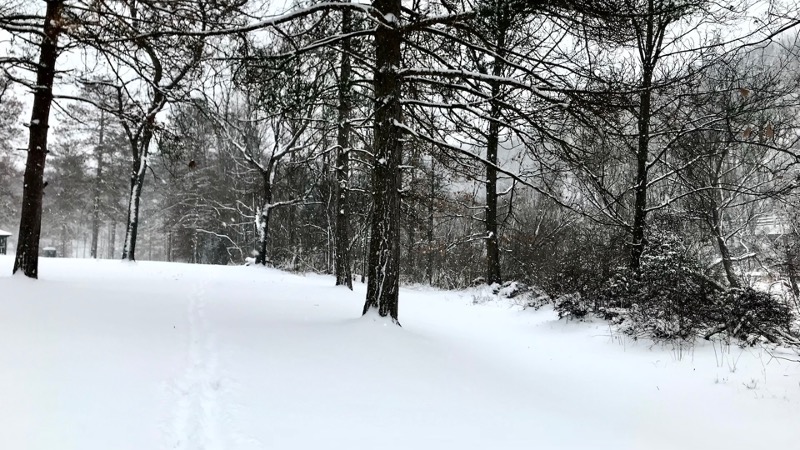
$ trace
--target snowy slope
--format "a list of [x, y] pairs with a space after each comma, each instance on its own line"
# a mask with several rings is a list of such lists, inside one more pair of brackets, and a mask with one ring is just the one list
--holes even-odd
[[334, 286], [329, 276], [299, 276], [261, 268], [57, 259], [42, 259], [39, 282], [10, 276], [12, 258], [0, 256], [0, 449], [116, 450], [184, 449], [800, 449], [800, 364], [774, 359], [762, 351], [733, 348], [724, 353], [710, 345], [691, 351], [649, 346], [612, 336], [605, 325], [557, 322], [552, 311], [518, 311], [493, 305], [472, 306], [468, 294], [418, 290], [401, 291], [401, 329], [374, 318], [359, 318], [365, 289], [358, 285], [354, 293]]

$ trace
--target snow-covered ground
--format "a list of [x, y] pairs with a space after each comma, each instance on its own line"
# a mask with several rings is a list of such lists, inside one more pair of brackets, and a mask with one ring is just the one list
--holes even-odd
[[402, 329], [372, 317], [360, 318], [365, 287], [359, 285], [354, 292], [332, 286], [332, 278], [317, 275], [299, 276], [262, 268], [61, 259], [42, 259], [39, 282], [10, 276], [12, 258], [0, 256], [0, 448], [13, 450], [294, 449], [727, 449], [800, 449], [800, 364], [774, 359], [762, 350], [703, 346], [690, 351], [651, 346], [612, 335], [603, 323], [559, 323], [551, 311], [520, 311], [496, 304], [474, 306], [470, 294], [420, 290], [402, 290], [400, 309]]

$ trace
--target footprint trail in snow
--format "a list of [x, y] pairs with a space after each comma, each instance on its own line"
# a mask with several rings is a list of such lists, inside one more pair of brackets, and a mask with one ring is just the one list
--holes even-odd
[[222, 379], [219, 372], [219, 356], [216, 339], [206, 313], [208, 299], [207, 290], [212, 280], [204, 280], [190, 291], [187, 312], [188, 330], [185, 338], [187, 342], [187, 360], [184, 372], [174, 385], [177, 397], [177, 404], [174, 413], [174, 427], [171, 448], [183, 450], [215, 450], [225, 448], [223, 410], [220, 406]]

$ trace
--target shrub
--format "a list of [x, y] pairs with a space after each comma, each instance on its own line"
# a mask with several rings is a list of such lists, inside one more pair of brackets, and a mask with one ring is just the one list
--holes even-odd
[[732, 289], [717, 296], [717, 301], [714, 309], [712, 326], [704, 337], [708, 338], [720, 332], [751, 345], [757, 342], [762, 336], [775, 344], [783, 340], [779, 337], [791, 334], [791, 328], [794, 318], [793, 312], [791, 307], [783, 303], [773, 295], [750, 288]]
[[592, 310], [591, 305], [584, 300], [579, 293], [574, 293], [572, 294], [565, 294], [555, 299], [554, 304], [554, 308], [558, 315], [559, 319], [567, 318], [582, 319]]
[[635, 273], [628, 268], [619, 268], [599, 294], [597, 310], [608, 315], [608, 311], [614, 311], [613, 318], [626, 317], [624, 331], [635, 336], [647, 336], [657, 340], [691, 339], [707, 326], [711, 311], [715, 287], [701, 272], [702, 268], [697, 260], [691, 256], [678, 236], [668, 232], [653, 233], [642, 257], [639, 272]]
[[538, 309], [544, 305], [551, 303], [551, 299], [541, 288], [516, 281], [506, 281], [502, 285], [495, 283], [489, 286], [485, 285], [478, 287], [475, 293], [472, 294], [472, 304], [480, 304], [500, 300], [526, 308]]
[[734, 338], [751, 345], [763, 338], [775, 343], [795, 340], [791, 328], [794, 319], [792, 309], [770, 294], [749, 288], [724, 290], [703, 273], [699, 261], [693, 257], [677, 235], [667, 232], [659, 232], [652, 235], [641, 260], [640, 271], [636, 274], [626, 267], [619, 268], [597, 295], [594, 302], [569, 298], [556, 307], [560, 317], [580, 317], [590, 311], [603, 318], [622, 325], [621, 330], [633, 336], [649, 337], [657, 341], [692, 340], [697, 336], [710, 337], [719, 334]]

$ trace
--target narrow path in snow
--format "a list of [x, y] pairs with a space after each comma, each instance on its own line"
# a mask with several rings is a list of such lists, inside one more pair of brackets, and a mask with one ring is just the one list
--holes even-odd
[[174, 427], [173, 448], [184, 450], [195, 450], [204, 449], [213, 450], [225, 448], [222, 414], [224, 409], [220, 407], [220, 391], [222, 386], [218, 365], [218, 353], [215, 336], [212, 331], [206, 313], [208, 296], [207, 290], [212, 280], [203, 278], [190, 292], [188, 300], [187, 317], [188, 326], [186, 335], [187, 343], [187, 360], [185, 372], [175, 385], [177, 397], [176, 409], [174, 413]]

